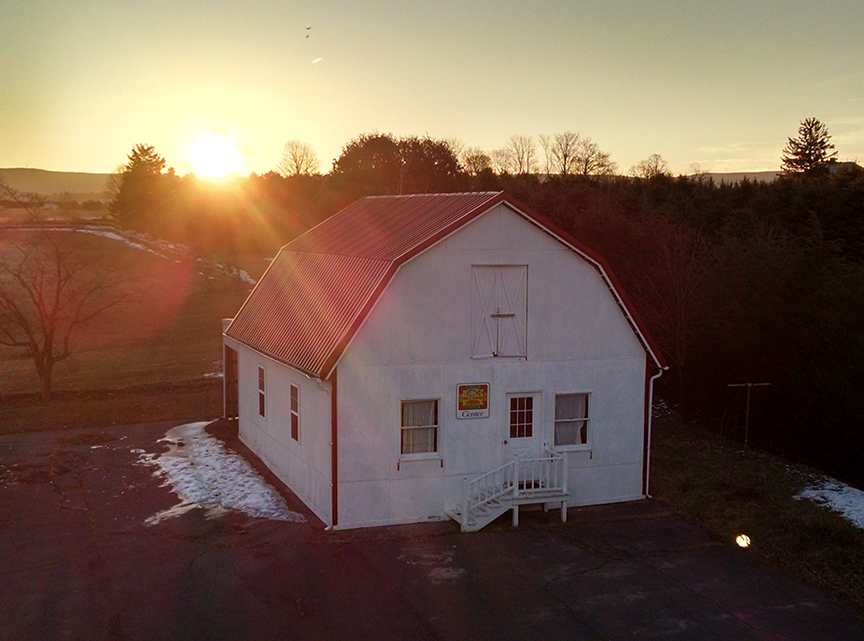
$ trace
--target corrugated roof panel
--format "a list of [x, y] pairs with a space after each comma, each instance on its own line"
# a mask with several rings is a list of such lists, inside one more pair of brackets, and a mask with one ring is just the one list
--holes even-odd
[[277, 256], [267, 274], [260, 282], [227, 330], [228, 335], [300, 370], [318, 376], [328, 357], [343, 338], [390, 268], [389, 262], [356, 257], [301, 253], [283, 250]]
[[398, 196], [394, 197], [369, 197], [358, 200], [284, 247], [293, 251], [316, 252], [360, 256], [380, 260], [396, 260], [432, 239], [444, 230], [471, 214], [484, 209], [497, 199], [503, 199], [503, 192], [480, 192], [472, 193]]

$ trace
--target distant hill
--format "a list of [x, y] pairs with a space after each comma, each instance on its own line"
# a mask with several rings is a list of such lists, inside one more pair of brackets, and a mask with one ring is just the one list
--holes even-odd
[[21, 192], [30, 193], [35, 193], [50, 199], [66, 195], [73, 200], [103, 199], [106, 182], [111, 174], [105, 174], [74, 172], [63, 172], [26, 168], [0, 168], [0, 177], [11, 187]]
[[705, 175], [712, 178], [715, 184], [725, 183], [730, 184], [740, 182], [745, 179], [756, 182], [773, 182], [779, 175], [780, 171], [763, 171], [759, 172], [744, 172], [734, 173], [710, 172]]
[[[705, 174], [714, 180], [715, 184], [725, 183], [730, 184], [740, 182], [746, 178], [751, 181], [764, 182], [772, 182], [781, 175], [781, 171], [763, 171], [759, 172], [747, 172], [733, 173], [711, 172]], [[830, 174], [836, 174], [837, 172], [856, 169], [861, 171], [862, 167], [853, 161], [831, 162], [828, 166]]]

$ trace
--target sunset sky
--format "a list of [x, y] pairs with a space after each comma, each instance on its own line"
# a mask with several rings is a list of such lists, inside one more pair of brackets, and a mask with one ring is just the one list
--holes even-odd
[[136, 143], [151, 143], [181, 175], [188, 172], [196, 134], [215, 130], [239, 144], [247, 171], [265, 172], [276, 167], [285, 141], [295, 138], [313, 145], [326, 172], [344, 144], [360, 133], [374, 131], [453, 138], [487, 150], [502, 146], [512, 134], [535, 136], [570, 130], [592, 138], [624, 171], [653, 153], [661, 154], [675, 173], [689, 173], [696, 163], [704, 171], [778, 170], [782, 147], [806, 116], [826, 122], [841, 160], [864, 160], [864, 3], [859, 0], [726, 2], [629, 0], [387, 2], [261, 0], [254, 2], [159, 0], [3, 0], [0, 21], [0, 166], [93, 172], [112, 172]]

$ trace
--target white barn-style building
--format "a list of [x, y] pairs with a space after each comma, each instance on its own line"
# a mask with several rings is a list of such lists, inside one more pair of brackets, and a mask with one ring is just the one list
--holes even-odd
[[662, 357], [603, 260], [562, 231], [503, 192], [369, 197], [355, 202], [283, 247], [237, 314], [224, 328], [226, 415], [238, 415], [240, 439], [328, 526], [341, 529], [455, 518], [465, 530], [477, 530], [509, 509], [518, 523], [519, 506], [531, 503], [559, 508], [566, 519], [566, 507], [636, 500], [648, 495], [652, 384], [666, 367]]

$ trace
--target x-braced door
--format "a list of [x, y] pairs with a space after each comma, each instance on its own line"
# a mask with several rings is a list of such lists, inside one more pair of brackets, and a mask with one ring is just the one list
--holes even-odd
[[473, 357], [525, 357], [527, 352], [527, 265], [476, 265], [472, 267], [473, 281], [472, 312], [472, 327], [473, 331], [472, 352]]

